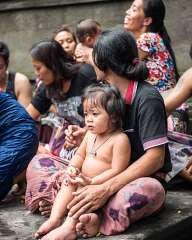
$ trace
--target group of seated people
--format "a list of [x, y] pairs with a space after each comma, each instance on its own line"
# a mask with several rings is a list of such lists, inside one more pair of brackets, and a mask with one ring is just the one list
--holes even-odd
[[[187, 121], [179, 120], [184, 127], [178, 128], [175, 122], [175, 116], [170, 114], [176, 110], [179, 115], [182, 111], [187, 112], [187, 106], [183, 104], [191, 97], [192, 87], [192, 69], [187, 70], [180, 78], [177, 68], [175, 56], [171, 44], [170, 38], [164, 25], [165, 11], [165, 6], [162, 0], [134, 0], [125, 15], [123, 27], [115, 27], [101, 31], [101, 25], [93, 19], [83, 19], [77, 25], [76, 34], [66, 25], [62, 25], [55, 30], [50, 40], [43, 40], [33, 45], [30, 50], [31, 59], [37, 79], [37, 85], [33, 97], [30, 82], [27, 77], [20, 73], [15, 73], [8, 70], [9, 58], [9, 51], [6, 43], [0, 42], [0, 200], [4, 200], [15, 183], [21, 191], [26, 182], [25, 197], [25, 205], [32, 213], [37, 212], [50, 218], [34, 233], [35, 238], [40, 238], [44, 240], [73, 240], [79, 236], [90, 237], [100, 234], [111, 235], [123, 232], [133, 223], [143, 218], [151, 215], [161, 210], [165, 204], [168, 182], [179, 175], [188, 181], [192, 181], [192, 158], [191, 137], [188, 133]], [[51, 113], [53, 125], [52, 134], [47, 144], [39, 143], [37, 127], [37, 123], [42, 116]], [[19, 194], [15, 190], [12, 194]]]

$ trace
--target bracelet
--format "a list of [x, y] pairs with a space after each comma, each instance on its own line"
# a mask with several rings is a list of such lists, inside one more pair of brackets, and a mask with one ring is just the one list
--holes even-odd
[[67, 172], [66, 170], [67, 174], [77, 176], [79, 173], [80, 172], [79, 169], [71, 165], [67, 168]]

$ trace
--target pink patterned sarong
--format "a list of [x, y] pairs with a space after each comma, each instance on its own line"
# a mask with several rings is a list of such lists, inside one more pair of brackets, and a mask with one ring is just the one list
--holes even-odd
[[151, 215], [157, 212], [161, 209], [164, 204], [165, 200], [165, 191], [159, 181], [154, 178], [144, 177], [145, 178], [140, 178], [130, 183], [125, 186], [118, 192], [112, 197], [103, 209], [102, 223], [100, 228], [100, 232], [105, 235], [111, 235], [123, 232], [130, 226], [130, 224], [135, 222], [141, 219]]
[[53, 203], [55, 198], [57, 194], [60, 189], [61, 184], [65, 174], [64, 173], [66, 168], [67, 168], [69, 161], [68, 161], [56, 156], [47, 154], [37, 154], [32, 160], [28, 166], [26, 175], [27, 181], [27, 186], [25, 198], [25, 204], [28, 209], [32, 212], [35, 212], [39, 207], [39, 203], [41, 200], [45, 200], [51, 203]]

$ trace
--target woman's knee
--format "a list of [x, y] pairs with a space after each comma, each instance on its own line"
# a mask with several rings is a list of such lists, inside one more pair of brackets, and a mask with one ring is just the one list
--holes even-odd
[[115, 209], [123, 213], [131, 216], [134, 212], [134, 214], [138, 212], [138, 216], [146, 216], [151, 214], [159, 209], [163, 204], [165, 200], [165, 191], [163, 187], [159, 181], [153, 178], [148, 177], [144, 177], [136, 180], [130, 183], [125, 186], [118, 192], [113, 196], [108, 205], [110, 209]]

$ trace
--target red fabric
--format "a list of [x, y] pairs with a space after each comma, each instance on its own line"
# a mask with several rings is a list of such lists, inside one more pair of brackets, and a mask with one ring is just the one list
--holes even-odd
[[125, 95], [125, 100], [127, 104], [131, 105], [133, 94], [134, 85], [134, 81], [131, 80], [128, 86], [127, 91]]

